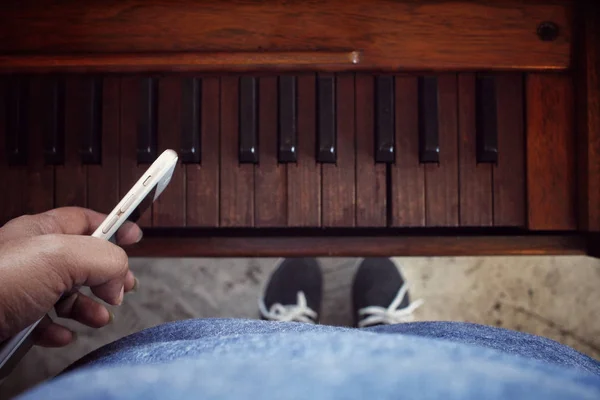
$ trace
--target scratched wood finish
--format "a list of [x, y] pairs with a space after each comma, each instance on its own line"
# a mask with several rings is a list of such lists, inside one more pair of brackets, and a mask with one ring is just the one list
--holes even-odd
[[333, 164], [322, 164], [322, 222], [324, 227], [350, 227], [355, 226], [356, 215], [355, 188], [355, 151], [354, 147], [355, 137], [355, 113], [354, 74], [337, 74], [336, 79], [336, 108], [337, 162]]
[[555, 74], [532, 74], [527, 75], [526, 92], [527, 100], [527, 162], [528, 228], [532, 230], [569, 230], [577, 228], [576, 207], [575, 144], [573, 96], [573, 84], [570, 76]]
[[240, 164], [238, 160], [239, 138], [239, 77], [235, 76], [221, 77], [221, 110], [220, 169], [220, 226], [250, 227], [254, 225], [254, 164]]
[[[189, 0], [175, 2], [131, 0], [112, 2], [102, 0], [32, 1], [25, 5], [19, 0], [7, 0], [0, 16], [0, 53], [7, 55], [28, 54], [61, 55], [111, 53], [231, 52], [282, 51], [329, 51], [337, 49], [363, 50], [361, 62], [348, 68], [375, 69], [449, 69], [472, 68], [489, 69], [544, 68], [564, 69], [569, 66], [571, 32], [570, 5], [510, 0], [494, 2], [465, 1], [443, 2], [430, 0], [426, 2], [379, 1], [376, 5], [367, 1], [288, 2], [278, 0], [251, 2], [241, 0], [196, 2]], [[552, 41], [541, 41], [535, 32], [540, 21], [553, 21], [560, 27], [558, 39]], [[176, 69], [178, 64], [163, 67], [168, 70]], [[4, 58], [3, 64], [10, 64], [11, 58]], [[252, 57], [247, 57], [243, 62], [252, 62]]]
[[219, 226], [219, 165], [220, 153], [219, 146], [220, 124], [220, 79], [216, 77], [202, 77], [201, 118], [200, 130], [201, 139], [202, 159], [201, 164], [186, 164], [186, 171], [187, 184], [186, 193], [187, 197], [186, 204], [187, 226]]
[[[0, 207], [0, 224], [4, 224], [10, 220], [23, 214], [24, 210], [23, 191], [22, 185], [25, 183], [26, 171], [25, 167], [17, 167], [9, 166], [8, 161], [6, 144], [6, 140], [8, 133], [8, 118], [7, 111], [9, 98], [8, 97], [8, 78], [0, 79], [0, 177], [4, 190], [2, 198], [2, 207]], [[11, 190], [6, 189], [11, 188]]]
[[304, 74], [299, 76], [297, 81], [298, 99], [298, 150], [297, 163], [287, 165], [287, 185], [288, 217], [287, 224], [291, 227], [316, 227], [321, 226], [321, 169], [315, 160], [316, 138], [316, 86], [314, 74]]
[[477, 163], [476, 100], [476, 75], [472, 73], [458, 74], [458, 113], [459, 135], [459, 161], [460, 185], [459, 189], [460, 203], [460, 226], [491, 226], [493, 222], [492, 191], [492, 165], [487, 163]]
[[53, 109], [46, 103], [49, 99], [49, 83], [52, 81], [46, 77], [36, 76], [29, 79], [29, 136], [28, 140], [29, 146], [29, 159], [27, 165], [27, 181], [24, 188], [25, 206], [25, 212], [31, 214], [35, 214], [52, 209], [54, 206], [54, 167], [51, 165], [45, 165], [43, 148], [44, 140], [44, 133], [48, 126], [47, 124], [49, 120], [48, 115]]
[[498, 137], [498, 162], [493, 169], [493, 190], [494, 226], [526, 226], [525, 149], [525, 135], [524, 131], [525, 117], [523, 91], [523, 73], [501, 73], [495, 76], [496, 81]]
[[[178, 152], [181, 147], [181, 137], [182, 79], [176, 76], [167, 76], [158, 80], [158, 121], [157, 130], [158, 154], [168, 149], [172, 149]], [[153, 204], [153, 226], [164, 227], [170, 227], [185, 226], [186, 219], [185, 168], [182, 163], [178, 163], [168, 186]]]
[[50, 71], [73, 72], [121, 72], [128, 73], [137, 72], [142, 73], [172, 71], [184, 72], [213, 71], [233, 71], [240, 72], [262, 70], [295, 71], [306, 70], [345, 70], [360, 65], [361, 51], [314, 51], [292, 52], [287, 51], [205, 52], [201, 51], [194, 53], [189, 52], [143, 53], [100, 53], [96, 54], [88, 53], [83, 57], [77, 54], [71, 55], [56, 54], [51, 56], [26, 54], [10, 55], [0, 55], [0, 72], [46, 72]]
[[396, 163], [390, 166], [391, 180], [391, 226], [416, 227], [425, 226], [425, 166], [419, 162], [418, 92], [418, 78], [414, 76], [398, 75], [395, 78], [395, 134], [397, 152], [396, 157]]
[[100, 165], [87, 165], [87, 203], [89, 208], [104, 213], [109, 213], [117, 204], [119, 200], [119, 167], [120, 163], [119, 152], [120, 124], [121, 89], [119, 77], [104, 77], [102, 85], [102, 111], [101, 154]]
[[255, 166], [255, 227], [276, 227], [285, 226], [287, 222], [287, 183], [286, 164], [278, 164], [277, 152], [278, 112], [278, 81], [276, 76], [264, 76], [259, 79], [259, 164]]
[[457, 119], [457, 74], [448, 74], [438, 75], [438, 107], [439, 129], [439, 164], [426, 164], [425, 169], [425, 200], [426, 222], [427, 226], [443, 226], [450, 227], [459, 225], [459, 185]]
[[87, 207], [87, 180], [86, 167], [82, 163], [80, 152], [81, 144], [81, 132], [89, 128], [84, 118], [86, 114], [83, 109], [89, 106], [86, 90], [90, 88], [86, 81], [91, 78], [85, 76], [73, 76], [66, 78], [65, 91], [65, 160], [64, 165], [55, 166], [55, 199], [57, 207], [72, 206]]
[[579, 225], [580, 229], [596, 232], [600, 231], [600, 75], [600, 50], [598, 46], [600, 39], [600, 4], [592, 2], [581, 2], [579, 19], [582, 28], [580, 32], [577, 77], [577, 99], [578, 145], [578, 197]]
[[374, 79], [372, 75], [357, 74], [355, 81], [356, 121], [356, 225], [363, 227], [376, 227], [387, 226], [387, 203], [386, 164], [374, 163], [374, 142], [375, 134], [374, 130], [375, 124], [374, 118], [375, 114]]
[[124, 248], [130, 256], [173, 257], [220, 257], [224, 255], [232, 257], [309, 257], [326, 256], [330, 257], [425, 256], [470, 256], [515, 255], [585, 255], [587, 250], [587, 241], [584, 236], [576, 235], [522, 236], [463, 236], [459, 235], [445, 236], [428, 235], [422, 236], [388, 235], [384, 236], [362, 235], [333, 237], [308, 235], [262, 237], [258, 236], [230, 236], [215, 238], [210, 236], [191, 238], [159, 237], [146, 237], [138, 244]]
[[[141, 77], [128, 76], [122, 78], [121, 85], [120, 143], [120, 169], [119, 192], [120, 199], [125, 195], [143, 174], [149, 165], [138, 165], [137, 158], [137, 129], [139, 117], [140, 98], [141, 88]], [[137, 223], [143, 227], [147, 227], [152, 226], [152, 205], [142, 214]]]

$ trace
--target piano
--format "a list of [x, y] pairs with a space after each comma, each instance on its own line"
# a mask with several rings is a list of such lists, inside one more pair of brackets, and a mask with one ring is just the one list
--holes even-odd
[[599, 6], [586, 1], [516, 0], [475, 1], [341, 0], [286, 1], [282, 0], [4, 0], [0, 14], [0, 223], [18, 216], [64, 206], [81, 206], [107, 213], [162, 150], [172, 147], [181, 159], [169, 187], [140, 220], [146, 239], [127, 250], [131, 256], [331, 256], [585, 254], [600, 254], [600, 20]]

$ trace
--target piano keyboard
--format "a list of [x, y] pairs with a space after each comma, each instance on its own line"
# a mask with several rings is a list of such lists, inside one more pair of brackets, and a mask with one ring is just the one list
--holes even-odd
[[139, 223], [150, 227], [525, 227], [525, 157], [523, 73], [444, 73], [427, 75], [350, 73], [311, 73], [297, 75], [101, 76], [80, 75], [3, 77], [0, 83], [0, 179], [5, 183], [0, 218], [3, 222], [25, 213], [36, 213], [60, 206], [82, 206], [108, 213], [160, 152], [171, 147], [180, 154], [180, 163], [168, 188]]

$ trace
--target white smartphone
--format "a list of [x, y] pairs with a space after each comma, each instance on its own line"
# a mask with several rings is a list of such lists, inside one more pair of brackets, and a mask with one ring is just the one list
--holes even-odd
[[172, 150], [167, 150], [162, 153], [122, 199], [92, 235], [99, 238], [110, 240], [125, 221], [137, 221], [140, 217], [160, 195], [164, 190], [170, 181], [178, 160], [176, 152]]
[[[162, 193], [170, 181], [178, 160], [177, 152], [171, 150], [166, 150], [154, 162], [105, 219], [91, 236], [111, 241], [119, 228], [127, 221], [136, 221]], [[31, 334], [41, 319], [13, 337], [0, 344], [0, 385], [26, 353], [32, 346]]]

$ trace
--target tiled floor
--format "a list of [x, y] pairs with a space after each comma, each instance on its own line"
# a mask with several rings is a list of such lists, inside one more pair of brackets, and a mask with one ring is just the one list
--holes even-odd
[[[583, 257], [471, 257], [467, 258], [397, 258], [411, 287], [411, 297], [425, 299], [425, 304], [416, 311], [416, 320], [460, 320], [500, 326], [546, 336], [562, 342], [596, 358], [600, 357], [600, 260]], [[114, 310], [116, 317], [112, 325], [99, 330], [77, 327], [79, 334], [78, 342], [65, 349], [32, 349], [0, 391], [0, 399], [8, 398], [28, 387], [55, 374], [70, 363], [93, 349], [132, 332], [167, 321], [199, 317], [257, 317], [256, 302], [263, 284], [276, 263], [275, 259], [131, 259], [131, 265], [140, 281], [140, 291], [128, 296], [124, 305]], [[350, 305], [350, 287], [357, 259], [321, 259], [325, 277], [325, 295], [322, 321], [327, 324], [346, 325], [351, 324]]]

